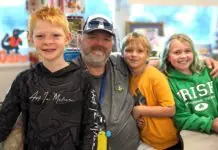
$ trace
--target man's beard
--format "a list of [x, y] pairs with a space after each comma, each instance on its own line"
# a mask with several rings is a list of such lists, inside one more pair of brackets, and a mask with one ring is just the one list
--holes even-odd
[[[82, 57], [87, 65], [97, 68], [97, 67], [101, 67], [105, 65], [108, 59], [109, 59], [110, 53], [106, 53], [106, 52], [105, 48], [99, 47], [91, 47], [91, 52], [88, 53], [84, 53], [82, 49], [81, 52]], [[103, 55], [101, 56], [96, 55], [92, 54], [92, 51], [97, 51], [102, 52]]]

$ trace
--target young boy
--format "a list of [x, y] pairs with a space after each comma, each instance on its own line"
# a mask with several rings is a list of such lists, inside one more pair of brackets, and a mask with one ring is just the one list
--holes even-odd
[[70, 64], [64, 61], [63, 55], [64, 51], [64, 46], [70, 42], [71, 38], [68, 22], [66, 18], [60, 9], [52, 7], [43, 7], [32, 14], [31, 13], [28, 26], [28, 38], [35, 48], [39, 55], [42, 62], [38, 64], [33, 68], [22, 72], [15, 79], [3, 103], [0, 113], [0, 141], [5, 140], [9, 134], [20, 112], [22, 112], [22, 116], [24, 125], [24, 149], [33, 150], [79, 150], [84, 149], [89, 150], [96, 149], [97, 135], [99, 128], [99, 119], [100, 115], [98, 102], [97, 102], [95, 90], [89, 85], [84, 76], [85, 73], [74, 63]]
[[179, 149], [180, 147], [178, 143], [177, 131], [171, 118], [175, 112], [175, 105], [171, 91], [166, 78], [161, 72], [154, 67], [148, 65], [146, 62], [148, 60], [151, 50], [151, 46], [147, 38], [141, 34], [136, 32], [128, 34], [124, 39], [122, 46], [122, 54], [127, 65], [130, 70], [131, 74], [130, 79], [130, 91], [134, 97], [136, 102], [132, 112], [133, 116], [138, 123], [140, 128], [141, 141], [142, 141], [137, 150], [156, 149], [160, 150], [165, 149]]

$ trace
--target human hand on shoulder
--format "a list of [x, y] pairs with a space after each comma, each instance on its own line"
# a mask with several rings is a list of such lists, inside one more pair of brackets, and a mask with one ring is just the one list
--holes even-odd
[[207, 57], [203, 57], [203, 59], [205, 63], [208, 68], [212, 69], [211, 73], [209, 74], [214, 78], [218, 76], [218, 61], [212, 58]]

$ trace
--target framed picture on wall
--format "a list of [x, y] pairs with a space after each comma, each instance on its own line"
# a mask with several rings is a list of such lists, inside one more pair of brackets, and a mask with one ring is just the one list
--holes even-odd
[[134, 31], [139, 32], [145, 35], [150, 39], [148, 40], [152, 40], [154, 37], [159, 36], [164, 36], [164, 23], [160, 22], [155, 23], [143, 22], [127, 22], [126, 25], [126, 33], [129, 33]]
[[70, 47], [75, 50], [78, 50], [78, 48], [79, 50], [77, 41], [79, 34], [80, 32], [81, 34], [82, 29], [82, 25], [84, 21], [83, 22], [83, 17], [81, 16], [68, 16], [67, 18], [69, 22], [69, 27], [72, 34], [72, 40], [69, 46]]

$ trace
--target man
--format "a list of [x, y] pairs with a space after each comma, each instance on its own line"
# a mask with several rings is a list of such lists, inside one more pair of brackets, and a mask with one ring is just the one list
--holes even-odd
[[89, 17], [85, 23], [83, 28], [83, 32], [79, 40], [79, 44], [81, 53], [81, 57], [75, 61], [88, 71], [90, 79], [97, 91], [102, 110], [105, 117], [107, 128], [107, 133], [109, 134], [108, 141], [109, 149], [114, 150], [136, 150], [138, 146], [139, 142], [139, 135], [136, 123], [131, 114], [132, 109], [134, 105], [134, 100], [128, 92], [129, 87], [128, 84], [128, 70], [123, 61], [120, 61], [120, 57], [110, 56], [112, 50], [114, 34], [114, 30], [112, 22], [104, 16], [99, 15], [95, 15]]

